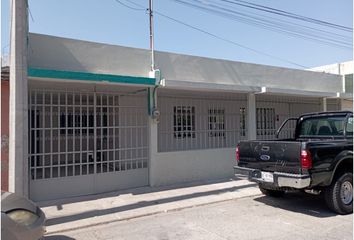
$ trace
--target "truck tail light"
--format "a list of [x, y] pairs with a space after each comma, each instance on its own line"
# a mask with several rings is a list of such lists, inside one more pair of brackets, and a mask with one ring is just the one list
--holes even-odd
[[237, 165], [240, 159], [240, 156], [239, 145], [237, 145], [236, 150], [236, 161]]
[[301, 153], [301, 158], [300, 156], [301, 162], [301, 168], [304, 169], [311, 169], [312, 167], [312, 161], [310, 152], [307, 150], [302, 150]]

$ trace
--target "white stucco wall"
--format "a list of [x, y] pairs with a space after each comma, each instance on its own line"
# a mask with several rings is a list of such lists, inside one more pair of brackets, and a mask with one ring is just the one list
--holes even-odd
[[223, 149], [212, 149], [204, 150], [186, 151], [174, 152], [158, 153], [154, 154], [154, 164], [150, 166], [152, 171], [157, 174], [150, 175], [150, 184], [153, 186], [169, 185], [170, 184], [200, 180], [217, 179], [229, 177], [233, 177], [233, 167], [235, 164], [235, 148], [225, 148]]
[[354, 73], [354, 61], [349, 61], [345, 62], [321, 66], [309, 69], [309, 70], [319, 72], [323, 72], [335, 74], [342, 74], [342, 75]]
[[[185, 82], [219, 84], [244, 87], [248, 86], [287, 89], [305, 91], [332, 92], [340, 92], [342, 88], [341, 77], [337, 75], [308, 71], [239, 62], [163, 52], [157, 51], [155, 55], [156, 67], [161, 70], [162, 77], [166, 79], [166, 86], [169, 86], [168, 81], [178, 81]], [[150, 51], [142, 49], [131, 48], [56, 37], [31, 33], [29, 36], [29, 67], [62, 70], [77, 71], [147, 77], [150, 69]]]

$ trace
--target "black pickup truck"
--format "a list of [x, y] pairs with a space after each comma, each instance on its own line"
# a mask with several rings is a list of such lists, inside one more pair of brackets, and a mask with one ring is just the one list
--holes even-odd
[[353, 212], [353, 112], [345, 111], [340, 112], [327, 112], [306, 114], [296, 118], [291, 118], [285, 121], [277, 132], [277, 138], [281, 133], [282, 129], [292, 121], [295, 121], [295, 127], [292, 138], [261, 141], [256, 140], [252, 141], [240, 141], [236, 149], [236, 160], [237, 164], [234, 168], [236, 176], [247, 176], [250, 181], [257, 182], [262, 193], [271, 196], [282, 196], [286, 191], [293, 190], [302, 190], [313, 193], [324, 193], [325, 201], [330, 209], [340, 214], [348, 214]]

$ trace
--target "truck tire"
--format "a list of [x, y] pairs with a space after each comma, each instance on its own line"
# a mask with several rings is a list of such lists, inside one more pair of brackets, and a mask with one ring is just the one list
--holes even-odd
[[349, 214], [353, 212], [353, 174], [349, 172], [345, 172], [334, 179], [331, 185], [325, 189], [325, 194], [324, 194], [327, 205], [330, 209], [337, 213], [342, 214]]
[[283, 190], [277, 189], [273, 189], [267, 188], [260, 184], [259, 183], [259, 188], [262, 193], [267, 196], [276, 197], [282, 197], [285, 193], [285, 191]]

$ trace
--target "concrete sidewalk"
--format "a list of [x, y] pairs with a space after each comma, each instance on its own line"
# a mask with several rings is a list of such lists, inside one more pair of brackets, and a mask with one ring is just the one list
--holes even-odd
[[182, 184], [164, 187], [146, 187], [95, 195], [43, 202], [38, 203], [45, 213], [47, 218], [47, 234], [51, 234], [75, 229], [88, 227], [117, 221], [128, 220], [134, 218], [172, 211], [219, 202], [256, 195], [260, 194], [257, 185], [246, 180], [236, 179], [226, 179], [217, 181], [207, 181]]

